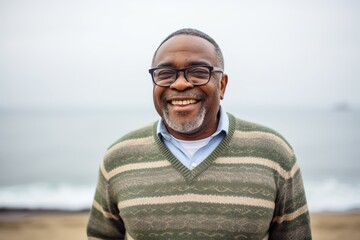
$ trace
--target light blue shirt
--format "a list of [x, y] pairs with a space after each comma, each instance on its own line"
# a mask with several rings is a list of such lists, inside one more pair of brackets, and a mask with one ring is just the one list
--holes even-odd
[[191, 170], [197, 166], [211, 154], [214, 149], [218, 146], [225, 137], [228, 132], [229, 124], [229, 120], [228, 116], [224, 110], [220, 107], [220, 117], [217, 129], [210, 137], [209, 143], [199, 149], [191, 157], [187, 152], [176, 138], [175, 138], [168, 132], [162, 119], [159, 122], [157, 128], [157, 134], [162, 141], [177, 159], [186, 167]]

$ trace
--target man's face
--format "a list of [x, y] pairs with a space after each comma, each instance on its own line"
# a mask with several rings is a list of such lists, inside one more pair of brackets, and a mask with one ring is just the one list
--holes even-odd
[[[220, 105], [220, 99], [223, 98], [227, 82], [227, 75], [219, 73], [212, 73], [211, 78], [208, 84], [200, 86], [194, 86], [185, 79], [183, 72], [180, 72], [175, 82], [170, 87], [161, 87], [154, 85], [153, 92], [153, 98], [155, 107], [158, 113], [164, 120], [168, 130], [174, 137], [186, 140], [195, 140], [205, 138], [211, 135], [216, 130], [218, 121], [217, 116]], [[211, 43], [204, 39], [199, 37], [186, 35], [178, 35], [171, 38], [160, 47], [154, 59], [153, 67], [161, 67], [183, 68], [196, 65], [204, 65], [221, 67], [215, 51], [215, 47]]]

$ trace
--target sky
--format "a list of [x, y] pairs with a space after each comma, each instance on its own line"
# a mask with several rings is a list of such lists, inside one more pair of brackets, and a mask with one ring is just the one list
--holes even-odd
[[225, 71], [230, 77], [223, 104], [250, 106], [285, 106], [330, 107], [345, 102], [355, 107], [360, 107], [360, 0], [306, 0], [300, 1], [276, 0], [272, 1], [212, 0], [183, 1], [165, 0], [104, 1], [82, 0], [75, 1], [31, 0], [0, 0], [0, 108], [104, 108], [138, 106], [152, 107], [152, 82], [148, 71], [153, 53], [161, 41], [172, 32], [185, 27], [196, 28], [212, 36], [221, 47], [225, 60]]

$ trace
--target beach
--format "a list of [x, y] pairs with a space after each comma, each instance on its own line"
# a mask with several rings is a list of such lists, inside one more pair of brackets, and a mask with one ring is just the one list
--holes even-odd
[[[17, 239], [38, 240], [45, 240], [49, 239], [56, 240], [65, 239], [86, 240], [86, 226], [88, 215], [88, 211], [78, 212], [44, 211], [2, 211], [0, 214], [0, 240], [13, 240]], [[313, 239], [318, 240], [333, 240], [337, 239], [356, 240], [360, 240], [360, 212], [347, 212], [343, 213], [317, 213], [311, 215]]]
[[88, 212], [72, 212], [50, 211], [4, 211], [0, 213], [0, 240], [17, 240], [21, 239], [32, 240], [46, 240], [50, 239], [53, 240], [68, 239], [79, 240], [86, 239], [86, 227], [88, 216]]

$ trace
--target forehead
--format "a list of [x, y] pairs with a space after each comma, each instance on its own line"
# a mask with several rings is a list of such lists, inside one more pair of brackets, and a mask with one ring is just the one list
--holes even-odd
[[153, 66], [166, 65], [177, 67], [181, 67], [188, 66], [194, 64], [202, 63], [214, 66], [219, 66], [220, 64], [218, 60], [215, 48], [210, 42], [200, 37], [188, 35], [178, 35], [171, 38], [164, 43], [158, 50], [156, 54], [154, 59]]

